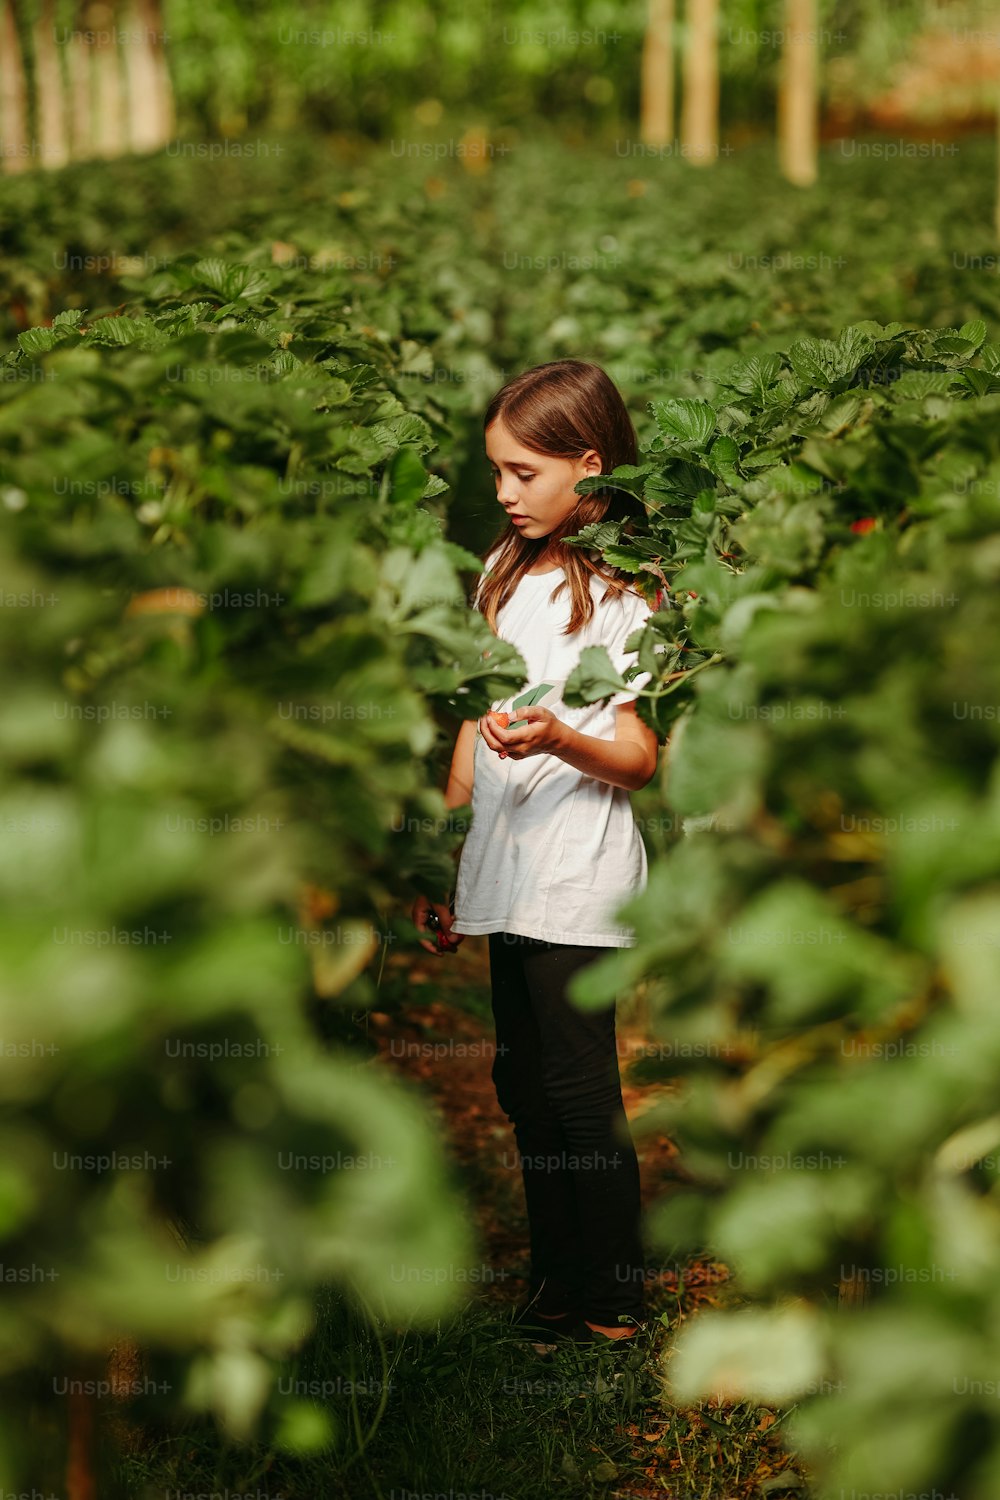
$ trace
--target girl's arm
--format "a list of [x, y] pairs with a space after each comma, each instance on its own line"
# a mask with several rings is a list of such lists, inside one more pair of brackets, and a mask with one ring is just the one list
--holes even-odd
[[515, 729], [504, 730], [484, 719], [481, 723], [481, 730], [488, 747], [498, 752], [503, 749], [513, 760], [540, 753], [552, 753], [588, 776], [628, 790], [639, 790], [651, 780], [657, 769], [659, 742], [657, 734], [638, 718], [634, 704], [616, 705], [614, 741], [580, 733], [540, 705], [529, 706], [519, 710], [519, 717], [529, 722]]
[[449, 809], [471, 803], [474, 771], [474, 751], [477, 720], [467, 720], [462, 723], [456, 741], [444, 796]]
[[562, 723], [561, 747], [554, 752], [568, 764], [594, 778], [628, 790], [637, 790], [647, 785], [657, 771], [659, 743], [656, 733], [639, 719], [633, 704], [615, 706], [615, 737], [612, 741], [583, 734]]
[[[471, 804], [474, 767], [474, 751], [477, 720], [463, 721], [456, 739], [445, 794], [446, 805], [449, 809]], [[464, 939], [464, 933], [452, 934], [454, 914], [445, 903], [433, 903], [422, 895], [418, 895], [413, 903], [412, 918], [414, 925], [420, 930], [431, 931], [428, 921], [428, 913], [436, 913], [439, 927], [433, 942], [427, 937], [420, 940], [420, 946], [440, 957], [445, 952], [453, 952]], [[460, 856], [460, 847], [455, 853], [456, 865]]]

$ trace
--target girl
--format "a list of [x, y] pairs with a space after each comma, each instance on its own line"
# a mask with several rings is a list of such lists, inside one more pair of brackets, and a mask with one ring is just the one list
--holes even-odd
[[486, 556], [473, 601], [499, 636], [517, 646], [526, 662], [529, 687], [549, 685], [542, 702], [512, 712], [511, 700], [492, 705], [518, 721], [503, 729], [487, 718], [464, 722], [458, 735], [445, 795], [448, 806], [473, 805], [451, 908], [416, 898], [414, 925], [437, 932], [436, 952], [453, 951], [467, 934], [488, 934], [496, 1050], [492, 1076], [499, 1102], [515, 1129], [530, 1229], [530, 1294], [515, 1321], [592, 1343], [633, 1337], [644, 1312], [638, 1164], [623, 1107], [615, 1037], [615, 1006], [581, 1012], [566, 998], [569, 979], [607, 948], [633, 945], [635, 933], [616, 919], [617, 909], [646, 884], [647, 860], [627, 794], [649, 783], [657, 768], [658, 736], [637, 717], [632, 690], [577, 709], [562, 704], [562, 688], [585, 646], [604, 645], [619, 672], [636, 660], [623, 644], [651, 613], [642, 598], [596, 553], [563, 543], [590, 522], [645, 515], [640, 503], [617, 489], [575, 494], [577, 482], [637, 460], [637, 436], [619, 393], [603, 369], [567, 358], [526, 370], [495, 394], [484, 416], [486, 449], [507, 523]]

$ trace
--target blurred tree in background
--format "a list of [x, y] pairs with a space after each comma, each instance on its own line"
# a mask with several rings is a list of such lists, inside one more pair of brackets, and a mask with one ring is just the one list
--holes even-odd
[[941, 122], [983, 125], [993, 118], [1000, 79], [997, 9], [991, 0], [901, 0], [889, 10], [868, 0], [649, 0], [562, 0], [471, 9], [455, 0], [348, 0], [341, 4], [219, 3], [207, 8], [190, 0], [3, 0], [2, 161], [6, 172], [83, 157], [159, 149], [175, 131], [237, 137], [249, 129], [306, 129], [359, 132], [374, 138], [437, 125], [445, 112], [474, 110], [476, 121], [490, 127], [517, 127], [531, 114], [555, 120], [567, 131], [632, 132], [642, 123], [642, 140], [666, 146], [673, 136], [674, 72], [682, 73], [683, 149], [693, 163], [713, 160], [719, 126], [733, 138], [769, 132], [780, 96], [785, 139], [781, 156], [793, 181], [812, 180], [812, 132]]

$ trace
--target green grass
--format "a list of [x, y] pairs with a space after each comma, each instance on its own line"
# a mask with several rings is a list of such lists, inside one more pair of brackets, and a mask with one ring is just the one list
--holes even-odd
[[115, 1478], [121, 1494], [144, 1500], [169, 1492], [254, 1492], [296, 1500], [321, 1494], [332, 1500], [398, 1500], [408, 1492], [473, 1493], [511, 1500], [666, 1494], [708, 1500], [755, 1493], [751, 1478], [763, 1467], [774, 1473], [784, 1464], [775, 1424], [769, 1410], [748, 1405], [677, 1410], [670, 1401], [661, 1359], [670, 1337], [665, 1323], [683, 1313], [684, 1298], [662, 1305], [625, 1355], [563, 1345], [544, 1358], [523, 1338], [512, 1333], [503, 1308], [482, 1298], [431, 1332], [377, 1328], [355, 1316], [332, 1292], [319, 1302], [316, 1331], [295, 1362], [281, 1369], [273, 1427], [281, 1429], [281, 1402], [309, 1401], [329, 1412], [337, 1431], [331, 1445], [309, 1455], [284, 1453], [274, 1440], [243, 1447], [220, 1442], [211, 1424], [191, 1420], [122, 1461]]

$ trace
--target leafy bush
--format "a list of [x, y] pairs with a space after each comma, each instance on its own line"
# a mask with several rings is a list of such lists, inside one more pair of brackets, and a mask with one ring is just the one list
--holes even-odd
[[21, 334], [0, 382], [3, 695], [2, 1091], [5, 1102], [2, 1235], [7, 1295], [2, 1359], [11, 1390], [27, 1368], [100, 1372], [102, 1355], [123, 1337], [175, 1364], [190, 1400], [217, 1410], [233, 1433], [246, 1433], [270, 1396], [272, 1364], [308, 1332], [312, 1289], [331, 1282], [381, 1318], [431, 1320], [455, 1302], [457, 1283], [439, 1272], [471, 1255], [470, 1231], [423, 1111], [406, 1090], [321, 1043], [309, 1007], [373, 997], [372, 961], [411, 926], [389, 921], [391, 903], [448, 881], [458, 830], [423, 768], [442, 738], [435, 716], [471, 717], [524, 681], [523, 663], [467, 608], [462, 577], [479, 561], [443, 537], [433, 498], [445, 487], [424, 469], [435, 429], [393, 392], [411, 348], [379, 340], [279, 271], [186, 256], [158, 277], [142, 309], [87, 321], [78, 309]]
[[[744, 1294], [773, 1305], [703, 1315], [683, 1333], [669, 1368], [676, 1392], [802, 1401], [788, 1428], [830, 1490], [953, 1491], [975, 1500], [992, 1494], [1000, 1451], [992, 1365], [1000, 1283], [996, 1096], [1000, 1051], [995, 1024], [1000, 887], [998, 820], [1000, 493], [1000, 352], [981, 322], [945, 331], [859, 323], [832, 340], [802, 339], [783, 355], [742, 361], [719, 377], [713, 403], [666, 401], [653, 406], [660, 433], [621, 484], [643, 492], [652, 516], [631, 565], [665, 570], [672, 597], [633, 643], [661, 665], [641, 712], [659, 729], [674, 728], [666, 758], [665, 803], [684, 828], [624, 913], [637, 929], [637, 947], [608, 955], [574, 983], [577, 999], [596, 1004], [643, 979], [669, 1062], [644, 1064], [651, 1075], [686, 1073], [686, 1088], [657, 1111], [654, 1126], [676, 1133], [690, 1180], [658, 1205], [651, 1224], [657, 1243], [685, 1253], [707, 1245], [735, 1268]], [[692, 661], [706, 669], [665, 679]]]

